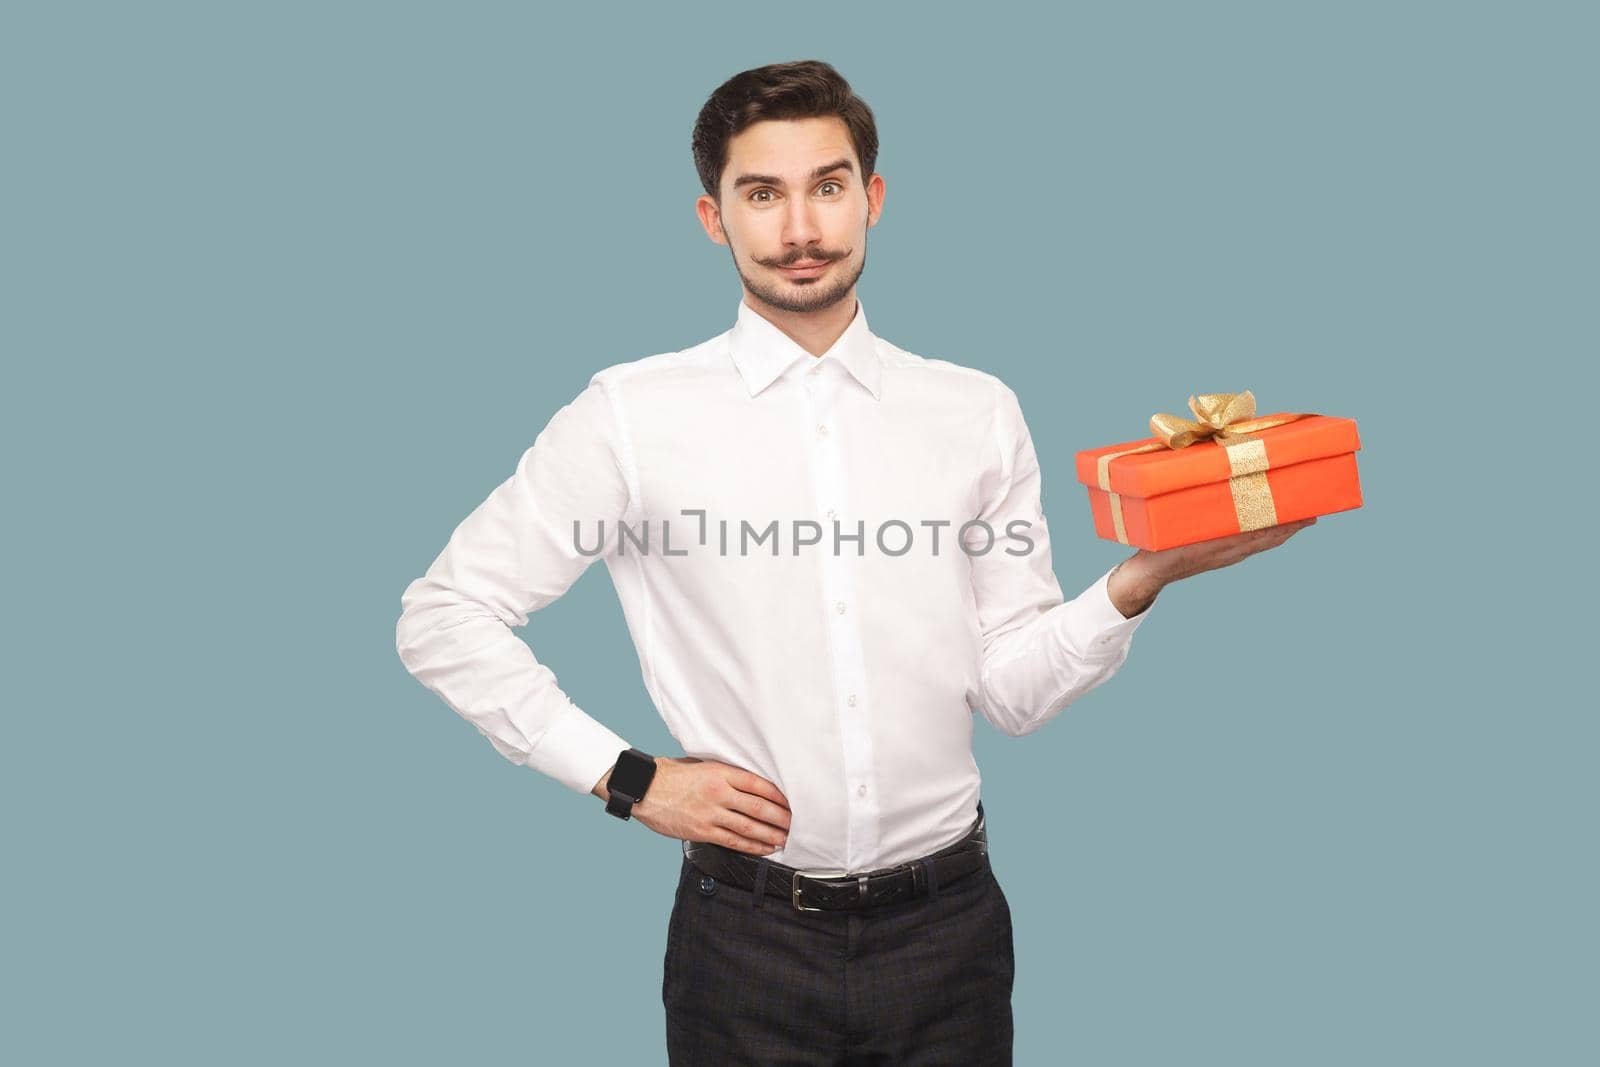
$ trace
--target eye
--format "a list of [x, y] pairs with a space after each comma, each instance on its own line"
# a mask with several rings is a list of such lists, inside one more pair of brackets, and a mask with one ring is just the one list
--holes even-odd
[[825, 188], [828, 186], [833, 186], [842, 191], [843, 187], [842, 184], [835, 180], [830, 180], [823, 183], [823, 185], [819, 188]]
[[[755, 200], [756, 197], [763, 193], [770, 193], [774, 191], [769, 188], [760, 188], [750, 194], [750, 199]], [[760, 203], [764, 201], [756, 201]]]

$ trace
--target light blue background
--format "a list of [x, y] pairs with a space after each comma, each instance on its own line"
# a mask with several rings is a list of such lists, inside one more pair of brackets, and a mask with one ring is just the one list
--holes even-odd
[[[920, 5], [722, 5], [576, 10], [507, 4], [8, 4], [0, 16], [7, 595], [5, 1059], [17, 1063], [665, 1063], [660, 968], [679, 845], [507, 761], [403, 670], [392, 646], [400, 593], [595, 368], [700, 342], [730, 326], [740, 292], [727, 255], [696, 223], [689, 129], [706, 94], [738, 69], [812, 56], [834, 62], [877, 112], [888, 196], [860, 290], [875, 331], [904, 348], [997, 372], [1020, 394], [1041, 455], [1059, 578], [1071, 596], [1128, 550], [1094, 539], [1072, 452], [1141, 435], [1151, 411], [1181, 411], [1190, 392], [1253, 389], [1265, 410], [1315, 410], [1360, 421], [1365, 508], [1326, 518], [1279, 550], [1166, 589], [1119, 677], [1025, 740], [976, 729], [996, 870], [1015, 910], [1017, 1063], [1117, 1065], [1579, 1064], [1597, 1062], [1595, 722], [1581, 707], [1594, 618], [1587, 469], [1596, 333], [1595, 20], [1573, 5], [1390, 3], [1059, 6], [989, 4], [951, 16]], [[676, 754], [646, 695], [604, 567], [522, 631], [581, 705], [645, 750]]]

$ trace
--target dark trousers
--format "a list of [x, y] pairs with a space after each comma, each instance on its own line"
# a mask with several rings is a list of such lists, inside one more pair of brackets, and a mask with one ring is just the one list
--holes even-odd
[[796, 910], [790, 903], [709, 878], [684, 857], [670, 920], [663, 981], [669, 1061], [674, 1067], [864, 1067], [868, 1065], [977, 1067], [1012, 1064], [1014, 958], [1010, 907], [986, 857], [982, 867], [923, 897], [855, 912]]

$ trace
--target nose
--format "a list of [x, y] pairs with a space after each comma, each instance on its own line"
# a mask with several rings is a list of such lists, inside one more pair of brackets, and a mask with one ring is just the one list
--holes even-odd
[[821, 243], [821, 234], [814, 208], [807, 197], [790, 198], [785, 215], [783, 238], [786, 244], [803, 247]]

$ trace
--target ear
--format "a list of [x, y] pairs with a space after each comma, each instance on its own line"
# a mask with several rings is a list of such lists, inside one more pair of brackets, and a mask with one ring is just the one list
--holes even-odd
[[720, 209], [714, 199], [708, 195], [701, 195], [696, 202], [697, 215], [708, 236], [714, 243], [727, 245], [728, 243], [721, 221]]
[[868, 227], [870, 228], [876, 224], [882, 213], [882, 208], [885, 192], [885, 183], [881, 174], [875, 172], [868, 180], [866, 187], [869, 209]]

